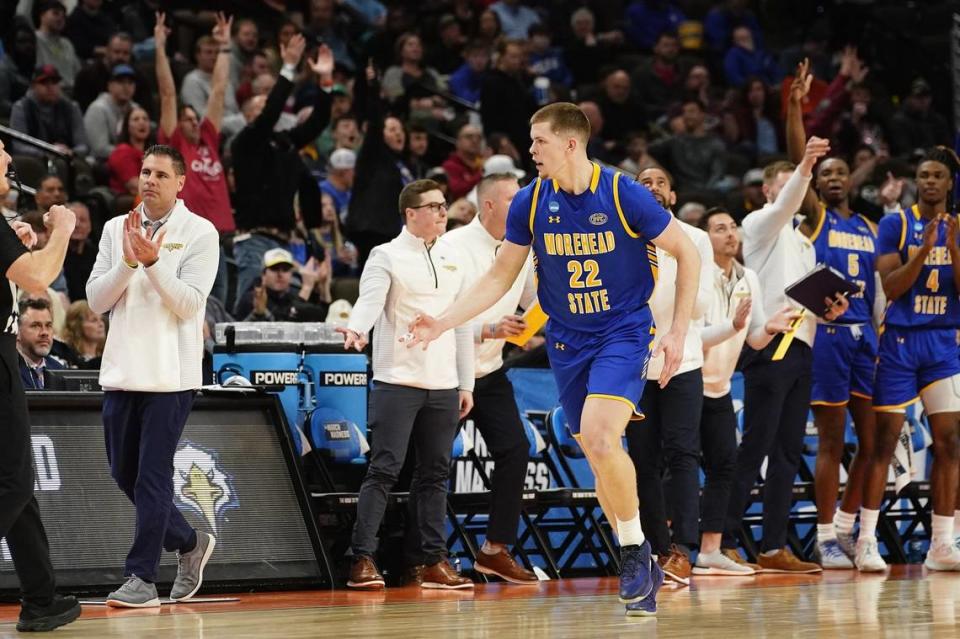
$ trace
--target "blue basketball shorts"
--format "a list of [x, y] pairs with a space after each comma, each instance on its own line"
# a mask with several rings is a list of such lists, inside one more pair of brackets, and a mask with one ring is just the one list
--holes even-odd
[[877, 410], [900, 408], [915, 403], [923, 389], [938, 381], [952, 377], [960, 372], [960, 360], [958, 356], [958, 330], [952, 327], [910, 328], [887, 325], [880, 336], [875, 389], [873, 404]]
[[842, 406], [847, 404], [851, 396], [872, 399], [873, 395], [877, 353], [877, 335], [871, 323], [859, 325], [818, 324], [813, 350], [813, 383], [810, 404], [828, 406]]
[[644, 387], [654, 333], [652, 315], [647, 307], [631, 316], [603, 334], [587, 333], [570, 329], [552, 321], [547, 325], [546, 340], [549, 360], [557, 383], [560, 403], [564, 409], [572, 435], [579, 435], [581, 417], [586, 399], [590, 397], [613, 399], [627, 403], [635, 413]]

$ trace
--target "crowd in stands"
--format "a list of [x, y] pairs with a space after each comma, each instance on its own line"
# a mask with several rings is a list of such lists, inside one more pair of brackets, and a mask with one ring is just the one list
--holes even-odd
[[[450, 227], [466, 224], [477, 214], [475, 187], [484, 175], [508, 171], [528, 179], [535, 174], [529, 155], [529, 116], [541, 105], [557, 100], [574, 101], [591, 122], [590, 156], [633, 175], [650, 166], [666, 167], [676, 180], [679, 217], [693, 223], [712, 205], [724, 204], [738, 221], [764, 203], [761, 167], [784, 156], [783, 99], [796, 61], [808, 56], [815, 76], [804, 114], [807, 133], [828, 138], [853, 169], [853, 208], [873, 218], [916, 199], [910, 177], [919, 149], [952, 142], [950, 124], [938, 105], [946, 55], [898, 54], [912, 42], [879, 35], [899, 4], [880, 0], [836, 8], [830, 21], [810, 7], [773, 8], [744, 0], [427, 0], [416, 4], [387, 0], [237, 0], [233, 2], [159, 2], [155, 0], [0, 0], [0, 121], [46, 145], [13, 138], [10, 146], [19, 175], [38, 195], [2, 203], [5, 213], [23, 215], [43, 241], [42, 215], [51, 205], [70, 202], [79, 217], [64, 270], [46, 298], [28, 299], [20, 318], [34, 328], [21, 332], [27, 367], [52, 366], [53, 357], [78, 367], [94, 363], [103, 340], [82, 300], [103, 222], [137, 205], [139, 168], [145, 149], [155, 142], [174, 145], [187, 160], [187, 182], [181, 196], [191, 210], [211, 220], [221, 233], [222, 255], [207, 320], [324, 320], [334, 299], [356, 300], [358, 276], [372, 248], [393, 239], [402, 227], [396, 201], [403, 186], [418, 178], [433, 178], [446, 189]], [[931, 30], [920, 51], [947, 51], [947, 35]], [[920, 20], [950, 4], [935, 2], [911, 19]]]

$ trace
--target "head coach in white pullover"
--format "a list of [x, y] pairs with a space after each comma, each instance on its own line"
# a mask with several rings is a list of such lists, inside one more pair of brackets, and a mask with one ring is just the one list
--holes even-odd
[[139, 178], [140, 207], [128, 215], [110, 219], [104, 227], [97, 258], [87, 284], [87, 299], [93, 312], [110, 314], [110, 327], [101, 363], [100, 384], [104, 388], [103, 417], [107, 452], [113, 478], [136, 507], [136, 533], [124, 567], [127, 581], [107, 598], [108, 605], [123, 607], [160, 607], [155, 584], [162, 550], [179, 552], [179, 569], [170, 597], [176, 600], [192, 597], [202, 583], [202, 570], [214, 547], [214, 536], [193, 530], [173, 504], [173, 457], [197, 389], [201, 386], [202, 330], [206, 299], [216, 276], [219, 253], [218, 233], [210, 222], [190, 211], [177, 196], [185, 184], [184, 157], [173, 147], [158, 145], [146, 150]]
[[[539, 584], [536, 575], [517, 564], [509, 550], [516, 541], [529, 455], [529, 445], [516, 403], [512, 385], [503, 368], [502, 352], [505, 338], [522, 333], [526, 327], [523, 319], [515, 314], [518, 307], [528, 309], [536, 300], [536, 288], [531, 255], [526, 263], [510, 289], [498, 302], [474, 319], [476, 357], [474, 407], [469, 415], [492, 453], [494, 464], [491, 480], [491, 502], [485, 541], [476, 559], [476, 569], [483, 573], [496, 575], [511, 583]], [[505, 236], [507, 212], [519, 188], [517, 177], [511, 173], [498, 173], [485, 176], [477, 186], [478, 213], [470, 223], [444, 235], [439, 242], [452, 246], [463, 256], [468, 286], [474, 284], [488, 271]]]
[[[769, 457], [763, 489], [763, 534], [758, 563], [764, 570], [780, 572], [820, 572], [820, 565], [801, 561], [786, 546], [794, 480], [801, 460], [803, 438], [810, 402], [812, 378], [812, 347], [816, 329], [816, 317], [806, 311], [795, 331], [795, 336], [782, 359], [773, 361], [773, 356], [782, 341], [791, 337], [790, 333], [774, 340], [763, 350], [746, 349], [741, 361], [744, 378], [744, 432], [739, 448], [722, 543], [724, 548], [735, 548], [751, 490], [765, 458]], [[829, 142], [813, 136], [807, 143], [802, 161], [797, 167], [787, 162], [775, 162], [765, 168], [763, 190], [768, 202], [764, 207], [749, 214], [743, 221], [742, 237], [745, 266], [756, 272], [763, 287], [762, 305], [766, 315], [771, 316], [789, 302], [784, 290], [815, 267], [815, 256], [812, 244], [796, 227], [795, 218], [807, 189], [815, 162], [829, 151]], [[835, 307], [828, 320], [837, 317], [847, 308], [845, 302]]]
[[388, 496], [398, 477], [412, 436], [417, 459], [410, 491], [416, 494], [421, 556], [413, 562], [425, 564], [421, 584], [427, 588], [472, 588], [472, 582], [456, 573], [446, 559], [445, 521], [447, 486], [452, 448], [459, 420], [473, 408], [474, 356], [472, 325], [466, 324], [442, 335], [440, 348], [409, 348], [403, 341], [409, 326], [419, 313], [437, 314], [453, 303], [465, 288], [463, 257], [452, 247], [437, 241], [446, 224], [446, 204], [438, 183], [420, 179], [405, 186], [399, 197], [399, 210], [405, 224], [398, 237], [373, 249], [361, 275], [360, 294], [346, 329], [337, 329], [345, 335], [344, 347], [360, 350], [366, 345], [368, 332], [373, 328], [373, 388], [370, 401], [371, 460], [359, 494], [356, 519], [351, 544], [354, 557], [347, 586], [364, 589], [382, 589], [385, 583], [373, 559]]
[[[698, 540], [700, 443], [698, 426], [700, 418], [703, 385], [702, 374], [703, 355], [700, 333], [703, 326], [703, 317], [711, 301], [712, 248], [706, 233], [678, 219], [679, 226], [694, 244], [700, 256], [699, 286], [689, 329], [684, 340], [682, 361], [675, 375], [663, 389], [656, 383], [645, 384], [639, 407], [645, 417], [642, 421], [631, 421], [626, 431], [629, 453], [636, 467], [641, 523], [667, 577], [681, 584], [688, 584], [690, 575], [689, 550]], [[657, 336], [667, 335], [672, 322], [678, 262], [673, 256], [657, 248], [659, 271], [655, 290], [650, 300]], [[672, 187], [672, 177], [661, 167], [643, 170], [637, 178], [652, 194], [661, 206], [669, 212], [676, 203], [676, 195]], [[650, 358], [647, 370], [647, 380], [658, 381], [663, 367], [664, 357]], [[672, 544], [665, 503], [665, 488], [672, 512]], [[661, 479], [664, 465], [669, 468], [671, 480], [666, 487]]]

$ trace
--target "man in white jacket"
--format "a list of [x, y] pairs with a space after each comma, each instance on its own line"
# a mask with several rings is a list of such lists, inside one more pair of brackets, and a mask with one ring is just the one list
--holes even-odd
[[97, 258], [86, 287], [89, 306], [96, 313], [110, 312], [110, 328], [103, 354], [99, 384], [104, 388], [103, 417], [107, 453], [113, 478], [136, 507], [135, 537], [125, 565], [126, 583], [108, 596], [107, 605], [122, 607], [160, 607], [155, 584], [162, 551], [178, 551], [179, 569], [170, 595], [175, 601], [191, 598], [201, 586], [203, 569], [213, 550], [215, 537], [191, 527], [174, 505], [173, 459], [197, 389], [201, 386], [201, 368], [205, 303], [217, 272], [219, 244], [218, 233], [210, 222], [190, 211], [177, 196], [186, 182], [183, 156], [173, 147], [155, 145], [146, 151], [138, 183], [142, 204], [133, 212], [106, 222]]
[[445, 510], [451, 453], [458, 423], [473, 408], [474, 368], [473, 329], [468, 323], [440, 336], [440, 348], [410, 348], [405, 344], [407, 328], [420, 313], [437, 314], [455, 301], [465, 287], [465, 262], [453, 247], [437, 241], [446, 223], [446, 204], [440, 185], [430, 179], [408, 183], [399, 196], [399, 209], [406, 222], [400, 234], [390, 242], [373, 248], [360, 280], [360, 294], [347, 327], [337, 330], [345, 335], [344, 349], [363, 350], [369, 330], [374, 329], [370, 426], [372, 437], [371, 461], [361, 487], [351, 543], [354, 558], [347, 586], [362, 589], [381, 589], [386, 584], [373, 559], [377, 546], [377, 536], [385, 511], [388, 497], [401, 471], [411, 437], [418, 457], [410, 492], [415, 495], [421, 557], [407, 558], [411, 565], [424, 564], [422, 588], [456, 589], [473, 587], [472, 581], [459, 575], [446, 560]]
[[[713, 266], [711, 244], [705, 232], [677, 219], [679, 226], [696, 247], [700, 255], [699, 287], [689, 329], [685, 336], [681, 365], [664, 389], [654, 383], [645, 384], [639, 407], [645, 419], [631, 421], [626, 431], [629, 452], [636, 468], [641, 522], [666, 577], [687, 586], [691, 572], [689, 549], [698, 540], [700, 443], [698, 429], [703, 393], [702, 368], [703, 356], [700, 333], [703, 326], [703, 317], [710, 304]], [[657, 254], [659, 269], [657, 284], [650, 301], [658, 337], [669, 332], [673, 316], [677, 269], [676, 258], [658, 247]], [[671, 176], [661, 167], [643, 170], [637, 177], [665, 210], [671, 211], [676, 202]], [[663, 367], [663, 357], [651, 357], [647, 370], [647, 380], [658, 380]], [[664, 495], [666, 488], [672, 508], [672, 544]], [[669, 468], [671, 479], [666, 487], [662, 481], [663, 467]]]
[[[750, 493], [765, 458], [769, 458], [763, 489], [763, 535], [757, 563], [766, 571], [801, 573], [821, 572], [820, 565], [799, 560], [786, 546], [794, 480], [801, 460], [803, 439], [810, 402], [812, 378], [812, 346], [816, 330], [816, 317], [805, 311], [796, 328], [760, 351], [748, 349], [741, 360], [745, 384], [744, 434], [738, 450], [736, 469], [724, 528], [723, 547], [735, 549]], [[763, 190], [769, 203], [743, 220], [743, 253], [745, 266], [754, 270], [763, 284], [762, 306], [766, 315], [772, 315], [788, 302], [784, 290], [815, 267], [813, 244], [795, 227], [795, 218], [807, 189], [815, 162], [829, 151], [829, 142], [813, 136], [807, 143], [802, 161], [798, 166], [785, 162], [777, 162], [765, 168]], [[842, 297], [827, 315], [828, 321], [839, 317], [848, 306]], [[787, 346], [783, 358], [774, 360], [773, 356], [781, 345]]]
[[764, 349], [776, 335], [789, 329], [790, 322], [800, 313], [787, 304], [767, 320], [761, 301], [763, 297], [759, 279], [754, 271], [739, 264], [736, 259], [740, 246], [739, 230], [733, 217], [723, 208], [713, 208], [706, 212], [699, 225], [707, 233], [713, 249], [712, 301], [704, 318], [705, 325], [701, 334], [704, 352], [703, 365], [703, 404], [699, 430], [705, 475], [701, 511], [701, 542], [693, 574], [741, 576], [755, 574], [757, 566], [745, 563], [736, 549], [721, 549], [721, 539], [736, 461], [737, 449], [736, 435], [737, 421], [731, 394], [731, 380], [744, 343], [756, 350]]

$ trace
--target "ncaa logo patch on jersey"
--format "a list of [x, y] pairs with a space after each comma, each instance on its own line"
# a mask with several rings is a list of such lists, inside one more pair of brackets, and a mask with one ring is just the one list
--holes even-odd
[[559, 211], [560, 206], [558, 201], [555, 200], [551, 200], [548, 204], [548, 208], [551, 213], [555, 213]]
[[589, 218], [590, 223], [593, 225], [599, 226], [604, 224], [608, 221], [608, 217], [605, 213], [597, 212], [598, 213], [591, 214]]

